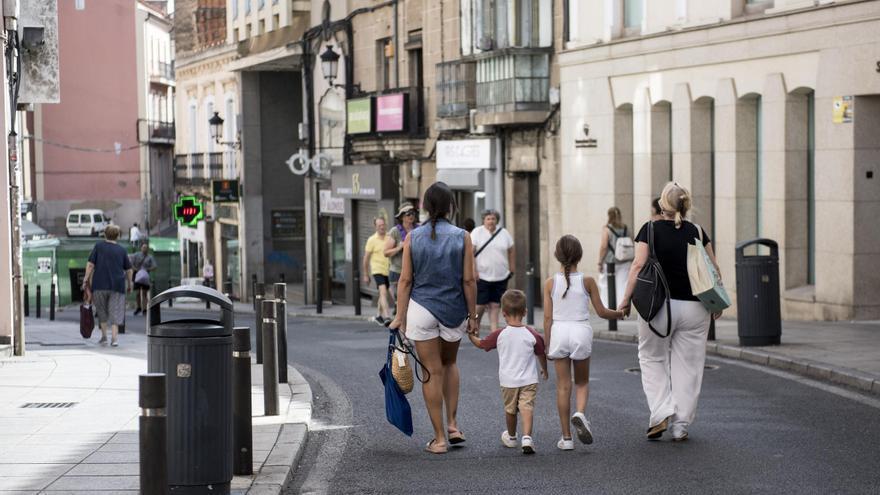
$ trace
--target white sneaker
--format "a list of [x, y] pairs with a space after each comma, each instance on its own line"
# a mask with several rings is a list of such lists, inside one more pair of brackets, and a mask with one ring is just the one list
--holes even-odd
[[561, 450], [574, 450], [574, 445], [573, 440], [569, 439], [567, 440], [561, 437], [557, 444], [557, 447]]
[[584, 444], [593, 444], [593, 437], [589, 422], [581, 412], [577, 412], [571, 417], [571, 422], [576, 430], [578, 438]]
[[98, 343], [101, 344], [105, 344], [109, 341], [108, 340], [106, 336], [102, 336]]
[[523, 454], [534, 454], [535, 452], [532, 440], [530, 436], [523, 435], [521, 442], [521, 446]]
[[677, 424], [673, 424], [669, 431], [672, 433], [672, 442], [678, 442], [687, 441], [688, 437], [687, 425]]
[[510, 448], [517, 448], [517, 437], [515, 436], [511, 437], [506, 429], [502, 432], [501, 439], [504, 446]]

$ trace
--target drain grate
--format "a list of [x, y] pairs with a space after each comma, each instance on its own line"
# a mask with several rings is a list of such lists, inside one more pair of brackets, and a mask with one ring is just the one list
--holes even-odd
[[39, 402], [35, 403], [26, 403], [19, 407], [21, 408], [68, 408], [72, 407], [78, 403], [76, 402]]

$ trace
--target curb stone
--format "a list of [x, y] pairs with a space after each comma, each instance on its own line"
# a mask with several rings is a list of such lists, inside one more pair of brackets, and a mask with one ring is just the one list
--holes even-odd
[[[284, 423], [275, 443], [261, 469], [253, 475], [253, 484], [244, 492], [248, 495], [279, 495], [287, 484], [292, 479], [295, 467], [299, 462], [303, 454], [308, 437], [308, 425], [303, 423]], [[307, 381], [294, 367], [288, 366], [288, 385], [291, 391], [291, 397], [307, 403], [309, 421], [313, 402], [312, 391]]]

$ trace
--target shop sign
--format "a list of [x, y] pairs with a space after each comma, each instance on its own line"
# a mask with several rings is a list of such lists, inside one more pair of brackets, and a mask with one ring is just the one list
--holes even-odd
[[392, 132], [405, 130], [404, 110], [405, 104], [404, 93], [386, 95], [377, 97], [376, 102], [377, 111], [376, 112], [376, 128], [377, 132]]
[[382, 167], [375, 165], [364, 165], [362, 166], [348, 166], [333, 168], [331, 175], [331, 190], [333, 195], [340, 198], [353, 199], [364, 199], [377, 200], [381, 198]]
[[48, 274], [52, 272], [52, 257], [38, 257], [37, 260], [37, 273], [42, 274]]
[[200, 220], [204, 219], [204, 205], [194, 196], [182, 196], [174, 206], [173, 209], [174, 218], [182, 225], [192, 227], [197, 225]]
[[833, 107], [832, 120], [834, 124], [849, 123], [853, 122], [854, 104], [853, 96], [839, 96], [833, 98]]
[[320, 206], [319, 206], [321, 214], [333, 214], [344, 215], [344, 198], [334, 197], [331, 190], [321, 190], [319, 193]]
[[436, 165], [437, 169], [492, 169], [493, 155], [493, 141], [489, 139], [466, 139], [464, 140], [454, 140], [438, 141], [436, 151], [437, 160]]
[[239, 180], [212, 180], [212, 198], [214, 202], [239, 202]]
[[347, 134], [359, 134], [372, 132], [372, 105], [373, 101], [370, 96], [365, 98], [360, 98], [347, 100], [346, 104], [347, 114]]
[[303, 210], [271, 210], [271, 235], [273, 239], [286, 238], [300, 238], [305, 237], [305, 215]]

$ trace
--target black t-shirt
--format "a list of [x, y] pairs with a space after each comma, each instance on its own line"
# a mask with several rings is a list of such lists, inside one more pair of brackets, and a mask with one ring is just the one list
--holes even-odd
[[[700, 236], [696, 226], [690, 222], [684, 221], [681, 227], [676, 230], [674, 221], [669, 220], [654, 221], [654, 249], [656, 256], [662, 267], [670, 290], [670, 298], [678, 300], [699, 300], [692, 293], [689, 280], [687, 266], [687, 245], [692, 243]], [[646, 223], [640, 230], [636, 238], [636, 242], [648, 243], [648, 224]], [[710, 243], [710, 238], [702, 228], [704, 246]]]

